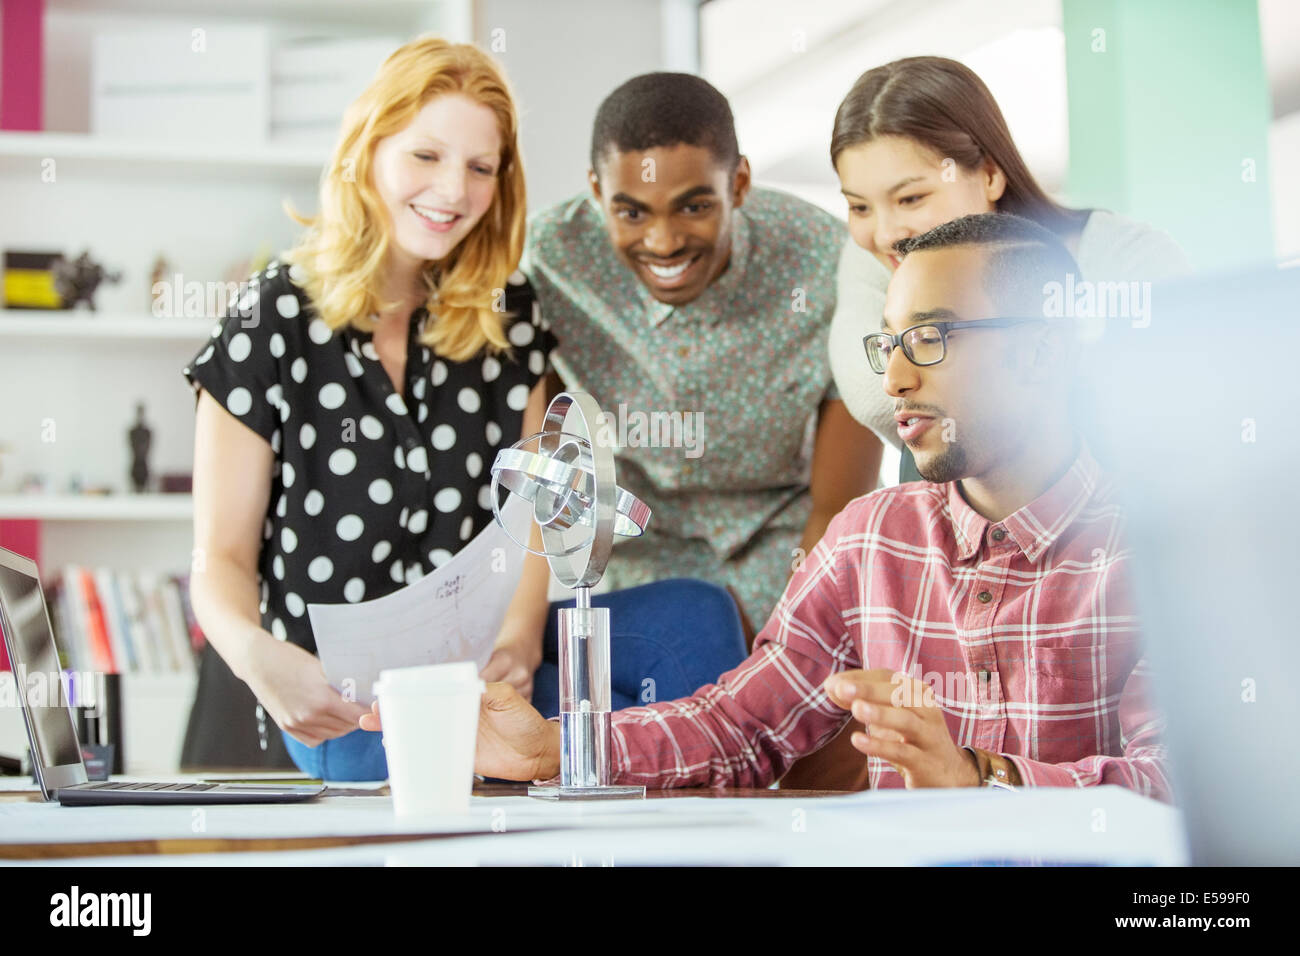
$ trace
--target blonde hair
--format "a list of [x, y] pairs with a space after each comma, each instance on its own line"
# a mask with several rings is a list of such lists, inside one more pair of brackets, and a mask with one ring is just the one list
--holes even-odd
[[405, 128], [432, 97], [460, 92], [492, 110], [498, 119], [502, 148], [493, 203], [471, 231], [444, 260], [424, 268], [431, 317], [421, 341], [441, 356], [457, 361], [468, 360], [486, 346], [492, 353], [506, 349], [505, 314], [492, 307], [521, 258], [525, 232], [525, 185], [517, 138], [517, 117], [512, 96], [500, 68], [492, 58], [472, 45], [450, 43], [434, 35], [424, 35], [402, 46], [386, 59], [371, 84], [345, 112], [338, 142], [320, 183], [318, 216], [303, 218], [286, 205], [289, 215], [307, 228], [285, 258], [306, 273], [301, 284], [323, 322], [333, 331], [349, 325], [369, 333], [377, 326], [371, 316], [394, 304], [381, 300], [380, 283], [392, 237], [387, 210], [370, 180], [375, 142]]

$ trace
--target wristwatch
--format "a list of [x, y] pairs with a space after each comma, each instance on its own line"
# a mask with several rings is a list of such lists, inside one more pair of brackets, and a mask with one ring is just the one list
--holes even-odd
[[1022, 785], [1022, 781], [1016, 765], [1004, 756], [977, 748], [967, 746], [962, 748], [970, 752], [975, 761], [982, 786], [1011, 790]]

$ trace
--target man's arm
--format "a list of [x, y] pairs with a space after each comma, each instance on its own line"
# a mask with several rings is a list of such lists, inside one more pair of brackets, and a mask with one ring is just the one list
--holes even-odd
[[823, 684], [833, 672], [859, 667], [858, 650], [844, 623], [844, 558], [835, 547], [847, 518], [842, 513], [831, 522], [826, 535], [792, 578], [773, 615], [756, 640], [751, 657], [686, 699], [619, 711], [613, 719], [613, 772], [617, 782], [659, 788], [699, 786], [728, 787], [764, 787], [780, 777], [796, 759], [820, 747], [841, 728], [850, 715], [828, 700]]

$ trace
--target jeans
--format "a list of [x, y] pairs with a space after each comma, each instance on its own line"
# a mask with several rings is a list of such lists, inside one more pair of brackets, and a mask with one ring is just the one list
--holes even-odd
[[[710, 583], [689, 579], [671, 579], [592, 597], [592, 606], [611, 609], [611, 704], [612, 710], [684, 697], [739, 664], [747, 655], [737, 607], [724, 589]], [[300, 770], [317, 779], [340, 781], [384, 780], [388, 775], [381, 734], [359, 729], [311, 748], [284, 733], [285, 747]], [[532, 704], [545, 718], [559, 715], [558, 634], [556, 608], [574, 606], [574, 600], [552, 603], [543, 643], [543, 660], [535, 674]]]

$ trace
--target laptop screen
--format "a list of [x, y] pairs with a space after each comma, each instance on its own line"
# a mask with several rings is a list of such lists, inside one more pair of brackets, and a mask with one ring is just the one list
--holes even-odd
[[16, 694], [25, 703], [35, 747], [34, 761], [43, 768], [82, 763], [80, 749], [62, 681], [58, 657], [42, 592], [37, 578], [11, 566], [5, 555], [0, 555], [0, 626], [7, 641]]

